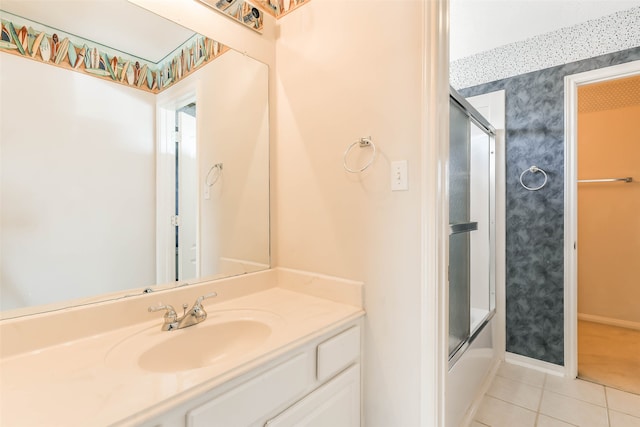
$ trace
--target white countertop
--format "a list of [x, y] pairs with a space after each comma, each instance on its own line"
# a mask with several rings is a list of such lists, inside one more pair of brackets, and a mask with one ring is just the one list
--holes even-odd
[[[257, 348], [238, 357], [228, 358], [199, 369], [167, 373], [146, 371], [136, 365], [133, 354], [131, 366], [106, 362], [109, 351], [144, 330], [147, 335], [186, 333], [190, 328], [169, 332], [160, 330], [163, 316], [157, 316], [152, 320], [4, 358], [0, 362], [0, 425], [7, 426], [92, 426], [125, 423], [127, 418], [134, 416], [138, 419], [146, 412], [168, 409], [245, 372], [289, 350], [330, 330], [364, 315], [361, 307], [333, 301], [280, 287], [273, 287], [268, 289], [211, 305], [203, 303], [209, 314], [208, 319], [192, 328], [203, 326], [226, 313], [246, 313], [249, 318], [252, 311], [264, 311], [273, 320], [271, 333]], [[186, 347], [183, 351], [194, 351]]]

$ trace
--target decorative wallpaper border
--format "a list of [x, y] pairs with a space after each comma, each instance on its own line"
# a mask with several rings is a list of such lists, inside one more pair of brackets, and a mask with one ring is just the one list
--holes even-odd
[[89, 40], [67, 35], [60, 31], [2, 12], [8, 19], [1, 19], [0, 51], [86, 74], [149, 92], [158, 93], [179, 81], [227, 51], [228, 47], [212, 39], [196, 34], [177, 48], [173, 55], [156, 64], [139, 59], [113, 49], [108, 53], [103, 46]]
[[257, 7], [247, 1], [241, 0], [198, 0], [202, 3], [246, 26], [261, 33], [263, 28], [263, 15]]
[[298, 8], [304, 4], [308, 3], [308, 0], [255, 0], [261, 7], [264, 10], [271, 15], [277, 18], [280, 18]]
[[452, 62], [450, 68], [450, 82], [454, 88], [459, 89], [473, 86], [531, 72], [640, 46], [640, 7], [634, 8], [541, 35], [457, 60]]

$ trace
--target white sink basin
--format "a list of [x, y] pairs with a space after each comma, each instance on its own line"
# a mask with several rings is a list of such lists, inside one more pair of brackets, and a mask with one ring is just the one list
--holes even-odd
[[198, 325], [172, 332], [168, 338], [142, 353], [138, 359], [139, 366], [145, 370], [156, 372], [173, 372], [200, 368], [211, 364], [222, 358], [235, 354], [245, 353], [261, 345], [271, 335], [271, 328], [266, 324], [250, 320], [239, 320], [222, 323], [206, 325], [206, 321]]
[[235, 310], [226, 312], [214, 312], [202, 323], [189, 327], [172, 331], [160, 331], [161, 319], [158, 324], [130, 336], [113, 347], [107, 354], [105, 358], [106, 365], [115, 368], [136, 367], [148, 372], [167, 373], [198, 369], [221, 363], [230, 358], [236, 358], [249, 355], [258, 350], [266, 343], [276, 327], [283, 322], [280, 317], [268, 312], [248, 310]]

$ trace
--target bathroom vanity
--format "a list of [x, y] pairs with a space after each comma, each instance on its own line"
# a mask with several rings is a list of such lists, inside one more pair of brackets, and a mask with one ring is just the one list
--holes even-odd
[[[355, 282], [283, 269], [272, 269], [267, 271], [102, 303], [2, 321], [0, 327], [2, 342], [0, 368], [0, 424], [9, 426], [36, 425], [94, 426], [101, 425], [132, 426], [257, 426], [326, 425], [359, 426], [361, 417], [360, 390], [361, 337], [363, 325], [362, 284]], [[162, 314], [148, 312], [148, 307], [161, 303], [178, 306], [215, 291], [218, 296], [202, 302], [208, 313], [206, 320], [193, 326], [170, 331], [162, 330]]]

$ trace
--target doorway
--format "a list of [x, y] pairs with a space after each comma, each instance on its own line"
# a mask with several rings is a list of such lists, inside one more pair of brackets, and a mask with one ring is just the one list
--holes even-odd
[[198, 233], [197, 224], [198, 200], [198, 176], [196, 126], [196, 106], [195, 101], [183, 106], [176, 111], [176, 138], [175, 161], [175, 214], [174, 218], [175, 234], [175, 280], [178, 281], [191, 279], [199, 276], [198, 267], [198, 254], [197, 237]]
[[640, 137], [636, 119], [640, 116], [640, 60], [636, 62], [566, 77], [567, 91], [566, 202], [565, 251], [565, 323], [567, 335], [565, 346], [568, 374], [640, 395], [640, 289], [637, 285], [640, 274]]
[[159, 101], [157, 108], [158, 134], [156, 180], [156, 227], [157, 283], [186, 282], [200, 276], [199, 205], [199, 168], [198, 119], [195, 90], [189, 88], [179, 96]]

